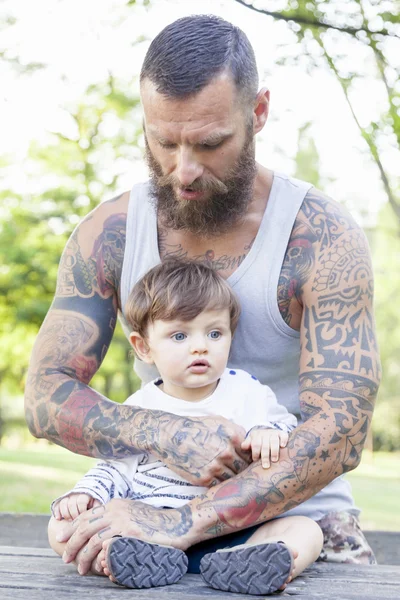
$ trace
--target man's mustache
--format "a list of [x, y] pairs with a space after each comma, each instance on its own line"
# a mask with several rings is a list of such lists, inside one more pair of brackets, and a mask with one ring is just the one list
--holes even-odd
[[201, 178], [196, 180], [189, 186], [182, 186], [173, 174], [168, 175], [162, 175], [157, 177], [157, 185], [161, 187], [171, 187], [175, 189], [196, 191], [203, 192], [209, 192], [219, 194], [227, 194], [229, 190], [227, 186], [221, 181], [214, 177]]

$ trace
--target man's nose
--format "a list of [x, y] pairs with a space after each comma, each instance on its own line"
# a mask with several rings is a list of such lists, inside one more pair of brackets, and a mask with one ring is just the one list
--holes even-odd
[[196, 158], [194, 151], [190, 148], [182, 147], [179, 153], [176, 175], [182, 187], [188, 187], [203, 174], [204, 168]]

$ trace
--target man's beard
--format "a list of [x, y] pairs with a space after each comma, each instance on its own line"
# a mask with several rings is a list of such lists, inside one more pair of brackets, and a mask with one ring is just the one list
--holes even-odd
[[210, 195], [205, 199], [193, 200], [177, 199], [174, 189], [183, 188], [174, 175], [164, 176], [160, 165], [151, 153], [145, 136], [146, 150], [145, 154], [150, 173], [152, 199], [157, 210], [161, 225], [174, 230], [186, 230], [202, 238], [208, 238], [217, 236], [228, 231], [241, 221], [246, 212], [253, 193], [253, 186], [256, 174], [256, 165], [254, 153], [254, 138], [250, 130], [236, 164], [230, 170], [223, 182], [210, 174], [195, 181], [187, 188], [193, 191], [204, 191]]

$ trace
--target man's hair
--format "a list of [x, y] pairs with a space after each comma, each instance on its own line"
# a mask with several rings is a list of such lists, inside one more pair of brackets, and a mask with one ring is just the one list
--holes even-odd
[[223, 72], [228, 72], [232, 77], [242, 101], [251, 102], [255, 100], [258, 89], [258, 73], [253, 49], [247, 37], [242, 30], [221, 18], [213, 15], [191, 15], [177, 20], [163, 29], [152, 42], [148, 50], [141, 70], [140, 81], [148, 79], [155, 85], [158, 92], [168, 97], [183, 98], [197, 93]]
[[227, 282], [211, 268], [201, 263], [190, 261], [167, 260], [153, 268], [136, 283], [129, 296], [125, 309], [125, 316], [132, 330], [138, 332], [143, 338], [147, 337], [148, 326], [156, 320], [163, 320], [167, 321], [178, 319], [185, 321], [189, 321], [195, 318], [204, 310], [219, 310], [228, 309], [230, 316], [230, 328], [233, 335], [237, 325], [240, 313], [240, 305], [234, 293]]

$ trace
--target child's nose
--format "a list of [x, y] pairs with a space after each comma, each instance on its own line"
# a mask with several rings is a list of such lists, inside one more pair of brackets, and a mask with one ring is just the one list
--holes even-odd
[[193, 353], [197, 353], [201, 354], [207, 352], [207, 344], [205, 338], [202, 336], [198, 336], [192, 340], [191, 347], [191, 352]]

